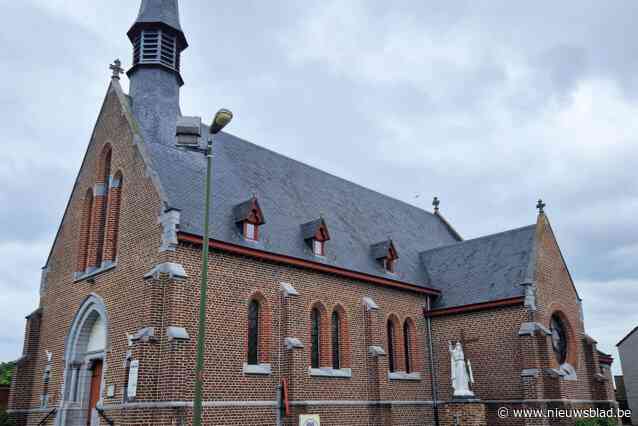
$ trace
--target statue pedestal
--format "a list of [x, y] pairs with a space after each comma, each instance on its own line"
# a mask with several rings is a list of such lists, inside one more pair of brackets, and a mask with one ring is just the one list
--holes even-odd
[[483, 426], [487, 425], [487, 414], [485, 404], [475, 397], [456, 397], [452, 400], [439, 405], [440, 426]]

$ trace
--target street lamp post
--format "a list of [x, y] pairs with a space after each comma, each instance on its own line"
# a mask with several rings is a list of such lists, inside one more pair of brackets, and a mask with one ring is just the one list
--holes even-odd
[[214, 135], [218, 134], [225, 126], [229, 124], [233, 117], [232, 111], [222, 109], [217, 112], [210, 128], [206, 149], [196, 148], [183, 145], [179, 145], [188, 149], [203, 152], [206, 156], [207, 166], [206, 168], [204, 225], [202, 243], [202, 264], [200, 288], [200, 298], [196, 364], [195, 375], [195, 383], [193, 417], [193, 426], [202, 426], [202, 399], [203, 387], [204, 353], [206, 322], [209, 243], [209, 225], [211, 205], [212, 148]]

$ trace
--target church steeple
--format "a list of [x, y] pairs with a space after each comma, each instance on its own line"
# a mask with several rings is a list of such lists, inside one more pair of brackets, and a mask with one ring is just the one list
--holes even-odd
[[184, 83], [180, 73], [181, 53], [189, 46], [180, 24], [178, 0], [142, 0], [138, 16], [127, 34], [133, 46], [133, 57], [132, 66], [127, 73], [130, 80], [130, 93], [132, 109], [147, 142], [173, 144], [177, 117], [181, 115], [179, 101], [180, 88]]
[[180, 85], [184, 85], [180, 73], [180, 60], [181, 52], [189, 46], [180, 24], [178, 0], [142, 0], [139, 13], [135, 22], [127, 34], [133, 45], [133, 66], [129, 72], [129, 76], [135, 73], [138, 68], [144, 66], [159, 66], [164, 67], [176, 73]]

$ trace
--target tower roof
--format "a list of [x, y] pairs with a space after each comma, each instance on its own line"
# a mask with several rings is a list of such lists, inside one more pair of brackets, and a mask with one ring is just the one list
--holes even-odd
[[177, 32], [180, 39], [185, 47], [188, 45], [180, 23], [178, 0], [142, 0], [137, 19], [130, 29], [127, 34], [131, 40], [136, 30], [141, 27], [145, 27], [149, 25], [156, 24], [166, 26]]

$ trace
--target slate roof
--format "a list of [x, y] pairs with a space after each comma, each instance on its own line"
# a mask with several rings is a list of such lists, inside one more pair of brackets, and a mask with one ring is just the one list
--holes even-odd
[[[456, 242], [456, 237], [438, 217], [424, 210], [365, 188], [225, 133], [220, 133], [215, 140], [213, 155], [211, 238], [225, 242], [321, 263], [371, 275], [402, 281], [427, 288], [427, 276], [418, 256], [422, 251]], [[202, 236], [203, 178], [205, 174], [205, 157], [199, 153], [189, 152], [161, 143], [146, 143], [146, 148], [167, 197], [168, 207], [181, 210], [180, 232]], [[260, 228], [260, 242], [245, 241], [235, 223], [234, 207], [251, 198], [254, 193], [268, 222]], [[330, 232], [331, 240], [327, 242], [325, 259], [314, 256], [304, 238], [302, 225], [315, 220], [322, 213]], [[388, 274], [370, 253], [371, 245], [389, 238], [394, 240], [401, 255], [395, 274]], [[203, 129], [202, 134], [207, 134], [209, 130]]]
[[616, 346], [620, 346], [630, 337], [637, 331], [638, 331], [638, 326], [632, 330], [616, 344]]
[[137, 17], [135, 23], [163, 23], [178, 31], [182, 32], [179, 16], [178, 0], [142, 0], [139, 12]]
[[446, 308], [510, 298], [524, 295], [523, 282], [533, 282], [533, 273], [536, 225], [525, 227], [437, 248], [421, 253], [421, 259], [428, 273], [431, 287], [441, 290], [442, 294], [436, 301], [433, 308]]
[[[534, 226], [465, 242], [444, 218], [355, 184], [225, 133], [216, 136], [213, 153], [212, 202], [210, 237], [219, 241], [263, 250], [272, 253], [318, 262], [352, 271], [401, 281], [422, 287], [442, 289], [443, 294], [437, 306], [454, 306], [523, 295], [522, 282], [532, 261]], [[166, 207], [181, 210], [180, 231], [199, 236], [203, 233], [203, 177], [205, 173], [205, 156], [175, 147], [179, 97], [174, 78], [164, 78], [161, 69], [147, 69], [145, 74], [136, 73], [136, 93], [132, 95], [132, 109], [144, 138], [145, 151], [159, 182]], [[180, 23], [177, 0], [142, 0], [138, 18], [128, 34], [134, 35], [137, 28], [155, 24], [172, 28], [186, 42]], [[267, 222], [260, 227], [260, 242], [246, 241], [235, 223], [254, 194]], [[330, 231], [325, 257], [316, 257], [305, 240], [310, 223], [321, 215]], [[377, 243], [393, 241], [400, 256], [395, 273], [388, 273], [374, 256], [388, 247]], [[208, 127], [201, 125], [201, 135], [208, 135]], [[187, 119], [181, 119], [180, 124], [194, 125]]]
[[131, 39], [136, 27], [153, 23], [157, 23], [165, 25], [176, 31], [179, 37], [186, 46], [188, 45], [180, 23], [178, 0], [142, 0], [139, 12], [135, 22], [127, 34]]
[[327, 234], [327, 238], [330, 239], [328, 229], [323, 218], [320, 218], [301, 225], [301, 234], [304, 240], [309, 240], [314, 238], [323, 226]]

